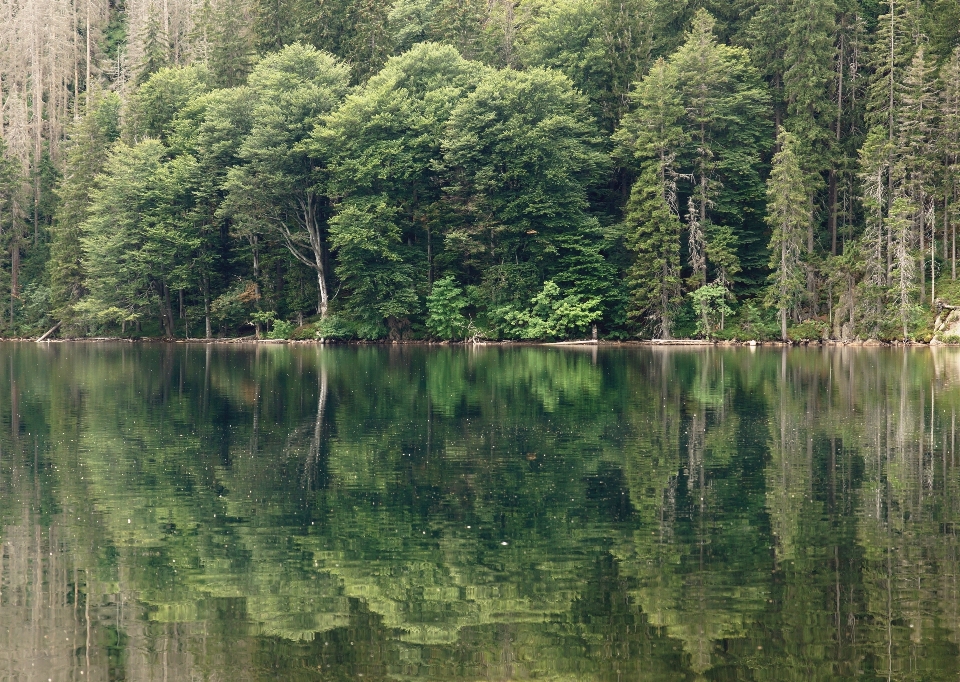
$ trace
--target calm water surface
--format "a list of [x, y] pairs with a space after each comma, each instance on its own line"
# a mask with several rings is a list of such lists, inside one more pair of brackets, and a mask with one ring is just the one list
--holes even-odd
[[2, 344], [0, 353], [0, 680], [800, 680], [841, 679], [956, 680], [960, 674], [960, 468], [955, 427], [960, 400], [960, 352], [945, 349], [879, 350], [484, 348], [477, 349], [261, 347], [107, 344]]

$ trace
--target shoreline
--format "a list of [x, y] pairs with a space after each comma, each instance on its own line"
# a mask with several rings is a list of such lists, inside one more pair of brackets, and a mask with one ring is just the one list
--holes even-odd
[[823, 340], [787, 342], [776, 340], [761, 341], [753, 340], [652, 339], [608, 340], [533, 341], [504, 340], [500, 341], [476, 341], [382, 340], [378, 341], [313, 339], [307, 340], [277, 339], [259, 339], [251, 337], [167, 339], [160, 337], [127, 338], [121, 337], [87, 337], [44, 339], [30, 337], [2, 338], [0, 342], [37, 343], [41, 344], [100, 343], [137, 343], [184, 345], [308, 345], [335, 346], [388, 346], [475, 347], [479, 346], [594, 347], [687, 347], [694, 348], [727, 347], [917, 347], [960, 346], [935, 340], [928, 343], [923, 342], [881, 341], [873, 339], [844, 341], [831, 339]]

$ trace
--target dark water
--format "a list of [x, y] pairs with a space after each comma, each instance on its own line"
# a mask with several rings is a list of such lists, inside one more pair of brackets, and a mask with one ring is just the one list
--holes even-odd
[[960, 453], [956, 453], [956, 416], [960, 401], [960, 353], [954, 351], [499, 348], [457, 349], [3, 344], [0, 355], [0, 680], [779, 680], [862, 679], [956, 680], [960, 674]]

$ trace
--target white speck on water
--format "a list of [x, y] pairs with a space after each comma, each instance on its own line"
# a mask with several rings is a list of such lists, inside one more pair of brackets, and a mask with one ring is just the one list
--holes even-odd
[[504, 541], [503, 542], [502, 540], [501, 545], [506, 546], [508, 545], [508, 542]]

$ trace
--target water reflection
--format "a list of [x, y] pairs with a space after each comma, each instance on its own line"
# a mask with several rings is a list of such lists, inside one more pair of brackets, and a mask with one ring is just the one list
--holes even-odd
[[956, 415], [960, 394], [960, 353], [947, 349], [893, 350], [467, 349], [4, 344], [0, 349], [0, 678], [21, 680], [494, 679], [607, 680], [638, 679], [956, 679], [960, 668], [958, 594]]

